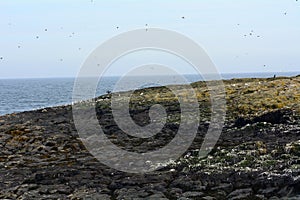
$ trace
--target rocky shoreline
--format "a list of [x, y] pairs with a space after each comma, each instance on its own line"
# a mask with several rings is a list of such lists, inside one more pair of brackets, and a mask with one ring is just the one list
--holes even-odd
[[[281, 77], [274, 79], [234, 79], [224, 81], [226, 89], [227, 113], [225, 125], [218, 143], [208, 156], [200, 159], [198, 156], [203, 138], [208, 128], [210, 115], [209, 104], [209, 93], [203, 81], [191, 84], [195, 88], [201, 111], [201, 120], [196, 138], [186, 153], [177, 160], [171, 162], [165, 167], [153, 172], [144, 174], [134, 174], [118, 171], [110, 168], [101, 163], [90, 154], [80, 140], [73, 121], [71, 106], [52, 107], [39, 110], [0, 116], [0, 199], [158, 199], [233, 199], [300, 199], [300, 76], [295, 77]], [[114, 121], [110, 108], [110, 98], [111, 94], [102, 96], [96, 99], [97, 105], [96, 110], [99, 122], [108, 138], [115, 144], [129, 151], [144, 152], [163, 147], [172, 139], [178, 130], [180, 110], [177, 99], [162, 88], [149, 88], [134, 92], [132, 99], [131, 114], [136, 123], [142, 125], [149, 123], [148, 111], [150, 106], [157, 103], [164, 104], [170, 118], [161, 133], [149, 139], [142, 139], [129, 137], [120, 130]]]

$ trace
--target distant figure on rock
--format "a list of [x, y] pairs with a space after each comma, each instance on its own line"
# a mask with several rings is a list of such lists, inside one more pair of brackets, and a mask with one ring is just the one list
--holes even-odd
[[276, 78], [276, 74], [274, 74], [273, 78], [275, 79]]

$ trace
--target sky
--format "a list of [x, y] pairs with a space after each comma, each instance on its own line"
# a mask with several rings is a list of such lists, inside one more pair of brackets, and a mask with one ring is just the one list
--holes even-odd
[[[0, 0], [0, 78], [65, 77], [75, 77], [83, 64], [93, 50], [110, 38], [119, 34], [136, 29], [145, 28], [159, 28], [173, 30], [185, 35], [195, 41], [203, 48], [214, 63], [220, 73], [277, 72], [300, 71], [300, 1], [292, 0], [196, 0], [165, 0], [112, 0], [108, 1], [100, 0], [45, 0], [41, 1], [31, 0]], [[174, 57], [156, 52], [145, 51], [131, 55], [117, 63], [110, 69], [106, 75], [121, 75], [135, 63], [153, 59], [157, 62], [165, 62], [181, 73], [193, 73], [193, 69]]]

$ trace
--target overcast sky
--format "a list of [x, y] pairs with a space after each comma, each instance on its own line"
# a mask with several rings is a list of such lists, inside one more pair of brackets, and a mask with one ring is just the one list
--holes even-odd
[[[103, 42], [118, 34], [135, 29], [150, 27], [170, 29], [181, 33], [191, 38], [203, 47], [221, 73], [265, 72], [300, 71], [300, 1], [292, 0], [200, 0], [196, 1], [174, 0], [165, 1], [159, 0], [122, 0], [117, 1], [85, 0], [45, 0], [41, 1], [31, 0], [1, 0], [0, 5], [0, 78], [33, 77], [75, 77], [82, 64], [91, 52]], [[190, 66], [185, 66], [176, 58], [153, 52], [145, 52], [141, 54], [132, 55], [117, 63], [114, 69], [110, 70], [108, 75], [119, 75], [138, 59], [143, 60], [144, 56], [157, 59], [165, 60], [168, 64], [182, 73], [194, 73]]]

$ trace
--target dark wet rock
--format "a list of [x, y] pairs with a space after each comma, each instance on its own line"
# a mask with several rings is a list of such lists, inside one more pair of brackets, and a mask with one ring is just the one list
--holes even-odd
[[[290, 79], [279, 78], [273, 79], [243, 79], [226, 81], [227, 103], [228, 109], [225, 126], [215, 148], [204, 158], [199, 158], [199, 150], [209, 125], [210, 113], [208, 97], [208, 91], [203, 82], [199, 82], [191, 85], [199, 89], [198, 93], [201, 111], [201, 122], [195, 139], [191, 146], [182, 156], [165, 167], [154, 172], [143, 174], [134, 174], [122, 172], [110, 168], [98, 161], [90, 154], [81, 141], [75, 127], [73, 120], [71, 106], [65, 106], [49, 108], [4, 116], [0, 116], [0, 199], [105, 199], [237, 199], [299, 199], [300, 192], [300, 145], [299, 84], [299, 77]], [[161, 133], [146, 139], [135, 138], [127, 135], [115, 124], [109, 105], [109, 96], [97, 98], [97, 107], [98, 119], [107, 137], [113, 143], [121, 148], [134, 152], [146, 152], [161, 148], [167, 144], [175, 137], [180, 124], [180, 109], [173, 97], [164, 92], [158, 98], [155, 94], [163, 89], [157, 88], [142, 90], [145, 95], [132, 96], [131, 114], [136, 123], [144, 125], [149, 123], [148, 111], [150, 106], [156, 103], [163, 103], [167, 108], [169, 119]], [[91, 110], [82, 110], [87, 117]], [[147, 94], [150, 99], [144, 99]]]
[[216, 200], [216, 198], [211, 196], [206, 196], [201, 199], [205, 200]]
[[171, 187], [180, 188], [184, 190], [185, 191], [193, 191], [193, 190], [196, 186], [193, 181], [192, 181], [190, 177], [181, 177], [175, 180], [171, 183]]
[[111, 199], [111, 196], [107, 194], [103, 194], [100, 192], [94, 189], [79, 189], [81, 190], [77, 190], [72, 194], [68, 195], [67, 198], [73, 200], [83, 199], [90, 200], [98, 199], [109, 200]]
[[203, 196], [205, 194], [201, 192], [186, 192], [182, 194], [182, 197], [193, 198], [191, 199], [198, 198], [199, 198]]
[[268, 123], [275, 124], [287, 123], [290, 119], [291, 121], [290, 116], [292, 115], [292, 111], [288, 109], [281, 109], [265, 113], [259, 116], [254, 117], [251, 119], [246, 118], [242, 117], [237, 118], [235, 122], [235, 126], [240, 127], [242, 127], [248, 124], [252, 124], [262, 122]]
[[170, 197], [173, 197], [171, 198], [175, 199], [179, 198], [179, 195], [180, 197], [183, 192], [182, 189], [178, 188], [170, 188], [168, 192]]
[[162, 193], [156, 193], [158, 194], [153, 194], [150, 196], [144, 199], [150, 200], [154, 200], [159, 199], [164, 200], [168, 200], [168, 198]]
[[258, 193], [263, 194], [265, 196], [274, 196], [272, 195], [276, 194], [276, 191], [279, 189], [275, 187], [269, 187], [271, 188], [261, 189], [259, 190]]
[[239, 189], [232, 192], [226, 197], [229, 199], [234, 200], [238, 200], [250, 198], [252, 196], [253, 192], [251, 188], [247, 188], [245, 189]]
[[230, 193], [233, 189], [233, 185], [230, 183], [222, 183], [217, 186], [210, 189], [214, 191], [217, 190], [215, 191], [221, 190], [227, 192], [225, 193]]
[[142, 190], [138, 187], [134, 188], [124, 188], [117, 190], [115, 190], [114, 195], [116, 198], [117, 199], [121, 199], [119, 200], [124, 199], [124, 200], [126, 199], [143, 198], [148, 197], [150, 194], [147, 192], [143, 190]]

